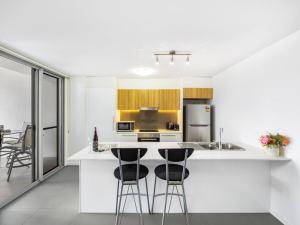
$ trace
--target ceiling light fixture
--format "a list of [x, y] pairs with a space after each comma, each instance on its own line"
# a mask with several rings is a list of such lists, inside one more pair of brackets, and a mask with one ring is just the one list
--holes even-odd
[[153, 74], [156, 73], [156, 70], [152, 68], [148, 67], [137, 67], [139, 68], [135, 68], [131, 70], [131, 72], [137, 75], [142, 76], [148, 76]]
[[190, 63], [189, 55], [187, 55], [186, 61], [186, 65], [189, 65]]
[[172, 54], [171, 57], [170, 64], [173, 65], [174, 65], [174, 56]]
[[156, 57], [156, 65], [159, 65], [159, 59], [157, 54]]
[[156, 63], [158, 66], [159, 62], [159, 56], [171, 56], [170, 63], [170, 65], [174, 65], [174, 56], [186, 56], [186, 65], [189, 65], [190, 63], [190, 56], [193, 55], [189, 52], [184, 52], [172, 50], [171, 51], [163, 52], [158, 52], [154, 53], [154, 55], [156, 58]]

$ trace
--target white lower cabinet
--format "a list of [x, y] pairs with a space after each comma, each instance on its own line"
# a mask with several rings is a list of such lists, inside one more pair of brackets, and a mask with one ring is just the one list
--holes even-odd
[[160, 142], [182, 142], [182, 134], [180, 133], [161, 133], [160, 136]]
[[117, 133], [116, 136], [116, 140], [119, 142], [137, 142], [138, 140], [137, 134], [135, 133]]

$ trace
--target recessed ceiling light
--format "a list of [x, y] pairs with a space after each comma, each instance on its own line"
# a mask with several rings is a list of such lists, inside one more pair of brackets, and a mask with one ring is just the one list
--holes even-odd
[[130, 71], [137, 75], [142, 76], [148, 76], [153, 74], [156, 73], [156, 70], [152, 68], [148, 67], [140, 67], [133, 69]]

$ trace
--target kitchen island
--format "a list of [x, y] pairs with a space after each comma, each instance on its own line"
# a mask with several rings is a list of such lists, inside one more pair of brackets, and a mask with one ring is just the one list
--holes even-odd
[[[269, 156], [261, 149], [239, 144], [246, 151], [204, 150], [195, 150], [193, 154], [188, 160], [187, 167], [190, 171], [190, 176], [185, 182], [188, 207], [190, 213], [210, 213], [232, 212], [239, 213], [269, 212], [270, 204], [270, 163], [287, 163], [290, 159]], [[118, 160], [114, 157], [110, 151], [98, 152], [93, 152], [90, 146], [75, 154], [67, 160], [80, 161], [79, 182], [79, 197], [80, 201], [79, 206], [79, 211], [83, 213], [114, 213], [115, 209], [115, 205], [117, 181], [113, 175], [113, 171], [118, 165]], [[148, 182], [150, 199], [152, 198], [154, 175], [153, 170], [158, 165], [164, 163], [157, 150], [159, 148], [177, 148], [180, 146], [175, 142], [124, 142], [104, 143], [100, 145], [113, 145], [117, 147], [144, 147], [148, 148], [147, 154], [141, 159], [141, 163], [145, 165], [149, 168]], [[162, 212], [163, 208], [163, 198], [157, 198], [155, 204], [154, 212]], [[125, 212], [135, 212], [134, 201], [127, 201]], [[178, 201], [173, 200], [170, 212], [181, 212]], [[156, 192], [164, 192], [165, 188], [165, 182], [158, 179]], [[142, 197], [143, 212], [147, 212], [147, 205], [146, 198]], [[141, 191], [145, 192], [145, 184], [143, 180], [141, 182]]]

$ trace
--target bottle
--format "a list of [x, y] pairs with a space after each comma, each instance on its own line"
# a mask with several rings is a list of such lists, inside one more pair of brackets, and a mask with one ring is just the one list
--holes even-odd
[[94, 130], [93, 145], [93, 151], [97, 151], [98, 149], [98, 138], [96, 126]]

